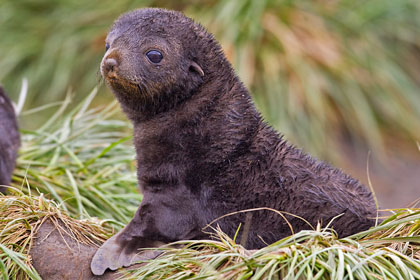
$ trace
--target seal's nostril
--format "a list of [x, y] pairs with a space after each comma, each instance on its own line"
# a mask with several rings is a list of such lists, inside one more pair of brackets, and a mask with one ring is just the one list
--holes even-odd
[[105, 67], [108, 73], [109, 72], [114, 71], [114, 68], [118, 65], [117, 61], [113, 58], [107, 58], [104, 63], [105, 65]]

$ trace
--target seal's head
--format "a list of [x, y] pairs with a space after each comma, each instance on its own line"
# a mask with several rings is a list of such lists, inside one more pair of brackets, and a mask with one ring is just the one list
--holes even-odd
[[191, 96], [203, 82], [212, 69], [208, 67], [209, 62], [220, 59], [221, 48], [211, 35], [201, 26], [178, 12], [153, 8], [148, 8], [133, 11], [122, 15], [113, 25], [106, 39], [106, 52], [101, 64], [101, 72], [106, 82], [120, 102], [125, 112], [129, 115], [141, 113], [148, 116], [170, 109]]

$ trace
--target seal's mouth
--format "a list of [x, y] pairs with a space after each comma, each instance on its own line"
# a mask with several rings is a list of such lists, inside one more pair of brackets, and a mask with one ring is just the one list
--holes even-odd
[[131, 93], [136, 92], [137, 94], [140, 90], [140, 86], [139, 83], [129, 80], [117, 75], [118, 74], [112, 74], [111, 76], [109, 75], [105, 76], [105, 80], [108, 85], [111, 89], [113, 89], [120, 94], [125, 93]]
[[109, 72], [105, 74], [103, 73], [102, 72], [102, 77], [106, 80], [104, 81], [116, 83], [122, 80], [125, 80], [115, 72]]

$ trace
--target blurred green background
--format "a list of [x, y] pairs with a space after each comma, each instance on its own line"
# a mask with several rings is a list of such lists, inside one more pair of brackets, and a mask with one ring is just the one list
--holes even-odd
[[[99, 66], [104, 50], [104, 41], [108, 28], [120, 14], [131, 9], [149, 6], [163, 7], [182, 11], [208, 28], [220, 42], [238, 74], [250, 90], [258, 107], [267, 121], [284, 134], [290, 141], [319, 158], [331, 161], [367, 183], [368, 151], [372, 151], [370, 172], [374, 178], [373, 185], [385, 206], [402, 206], [420, 195], [420, 153], [416, 144], [420, 139], [420, 0], [247, 0], [158, 1], [100, 0], [84, 1], [76, 0], [0, 0], [0, 80], [13, 99], [17, 101], [23, 77], [28, 78], [29, 86], [25, 110], [64, 100], [66, 94], [71, 94], [75, 105], [97, 85], [101, 85], [96, 104], [110, 103], [114, 96], [100, 83]], [[21, 116], [21, 127], [29, 129], [39, 127], [56, 108]], [[392, 201], [402, 205], [391, 205]], [[401, 194], [400, 200], [394, 197]]]

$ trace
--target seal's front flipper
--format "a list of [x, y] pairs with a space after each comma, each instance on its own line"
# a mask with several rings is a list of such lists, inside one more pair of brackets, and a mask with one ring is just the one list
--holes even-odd
[[153, 259], [162, 253], [161, 251], [157, 250], [138, 250], [142, 248], [151, 248], [158, 247], [164, 244], [164, 243], [139, 237], [137, 238], [125, 238], [123, 229], [104, 243], [96, 252], [91, 262], [91, 270], [94, 275], [102, 275], [108, 269], [115, 270], [121, 267], [127, 267], [141, 260]]

